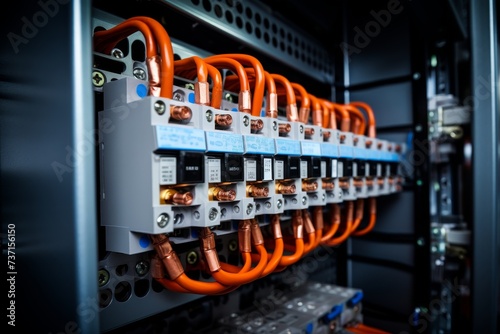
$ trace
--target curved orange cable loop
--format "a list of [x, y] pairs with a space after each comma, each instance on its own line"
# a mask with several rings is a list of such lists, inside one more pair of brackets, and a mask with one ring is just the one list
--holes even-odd
[[324, 243], [331, 239], [334, 236], [338, 229], [341, 221], [340, 212], [340, 207], [338, 204], [334, 203], [332, 205], [333, 209], [332, 210], [332, 221], [330, 226], [328, 230], [323, 236], [321, 239], [321, 242]]
[[306, 124], [308, 123], [309, 115], [311, 107], [311, 103], [308, 92], [306, 90], [303, 86], [297, 83], [291, 83], [291, 84], [293, 88], [296, 95], [298, 95], [297, 94], [301, 96], [301, 105], [299, 109], [299, 121]]
[[[312, 124], [318, 126], [323, 126], [323, 114], [324, 110], [323, 109], [323, 105], [318, 98], [311, 94], [308, 94], [310, 101], [311, 99], [312, 111]], [[308, 118], [307, 120], [303, 123], [307, 123]]]
[[352, 128], [354, 133], [363, 135], [365, 134], [366, 126], [366, 121], [364, 116], [362, 112], [358, 109], [352, 106], [353, 105], [345, 104], [347, 105], [343, 105], [343, 108], [349, 112], [350, 114], [355, 116], [355, 121], [357, 120], [359, 123], [359, 129], [356, 129]]
[[375, 138], [376, 136], [376, 124], [373, 110], [372, 109], [367, 103], [356, 101], [352, 102], [350, 102], [350, 105], [360, 108], [362, 108], [366, 111], [368, 118], [368, 137]]
[[329, 240], [324, 243], [325, 244], [329, 246], [333, 246], [338, 245], [343, 242], [350, 236], [352, 225], [353, 220], [354, 202], [352, 201], [347, 201], [346, 205], [347, 209], [346, 218], [346, 224], [344, 232], [339, 236]]
[[359, 199], [355, 202], [357, 203], [356, 208], [355, 216], [355, 220], [353, 224], [351, 229], [351, 233], [353, 233], [357, 229], [363, 218], [364, 208], [364, 199]]
[[[221, 269], [217, 271], [212, 272], [212, 276], [220, 283], [226, 285], [240, 285], [248, 283], [260, 278], [262, 273], [267, 265], [267, 252], [263, 245], [255, 245], [256, 248], [259, 254], [260, 260], [256, 267], [246, 272], [242, 273], [233, 273], [227, 272]], [[250, 257], [247, 259], [251, 261]]]
[[324, 99], [324, 104], [330, 108], [334, 113], [338, 114], [341, 118], [341, 123], [340, 130], [346, 132], [350, 131], [350, 123], [351, 119], [348, 111], [343, 108], [342, 105], [325, 100]]
[[366, 234], [373, 230], [375, 226], [376, 222], [376, 199], [374, 198], [370, 198], [370, 219], [369, 223], [364, 229], [357, 231], [356, 231], [352, 234], [355, 236], [361, 236]]
[[283, 87], [285, 91], [286, 101], [287, 104], [286, 109], [287, 117], [288, 121], [295, 122], [299, 121], [299, 116], [297, 107], [296, 100], [295, 92], [292, 85], [287, 78], [281, 75], [277, 74], [271, 74], [271, 76], [274, 80], [276, 84], [277, 88], [277, 94], [281, 96], [282, 94], [278, 87], [278, 86]]

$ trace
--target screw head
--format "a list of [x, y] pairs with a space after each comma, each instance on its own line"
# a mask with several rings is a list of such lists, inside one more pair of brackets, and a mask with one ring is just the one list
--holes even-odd
[[233, 206], [233, 212], [238, 213], [240, 212], [240, 207], [238, 205], [234, 205], [236, 206]]
[[278, 199], [276, 204], [278, 209], [281, 209], [283, 205], [283, 201], [280, 199]]
[[123, 51], [117, 48], [113, 48], [115, 49], [112, 49], [111, 53], [112, 57], [113, 55], [114, 57], [119, 59], [124, 58], [124, 55]]
[[110, 276], [109, 272], [105, 269], [100, 269], [98, 272], [98, 283], [99, 287], [103, 287], [105, 285], [109, 282]]
[[106, 79], [103, 73], [99, 71], [93, 71], [92, 74], [92, 82], [95, 87], [102, 87], [106, 81]]
[[183, 102], [185, 99], [185, 93], [181, 90], [177, 90], [173, 92], [173, 94], [172, 99], [174, 100]]
[[302, 204], [305, 205], [307, 204], [307, 198], [308, 197], [304, 196], [302, 198]]
[[216, 220], [217, 217], [219, 212], [218, 211], [217, 209], [212, 207], [209, 211], [209, 212], [208, 216], [209, 220], [213, 221]]
[[139, 67], [137, 67], [133, 69], [133, 76], [137, 79], [142, 80], [146, 80], [147, 76], [145, 70]]
[[265, 202], [265, 207], [268, 209], [272, 208], [271, 207], [271, 203], [268, 201]]
[[304, 132], [304, 128], [301, 124], [299, 128], [300, 133], [303, 133]]
[[159, 215], [157, 219], [157, 225], [161, 228], [162, 228], [166, 227], [168, 223], [170, 218], [168, 214], [167, 213], [163, 213]]
[[213, 112], [211, 110], [207, 110], [206, 113], [206, 118], [208, 122], [212, 122], [213, 118]]
[[243, 122], [244, 126], [248, 126], [250, 123], [249, 117], [248, 116], [244, 116], [243, 118]]
[[249, 215], [252, 213], [254, 207], [252, 203], [250, 203], [247, 205], [246, 214]]
[[275, 121], [273, 121], [273, 130], [276, 131], [278, 127], [277, 122]]
[[196, 251], [190, 251], [186, 256], [186, 260], [188, 264], [193, 265], [197, 263], [198, 261], [198, 255]]
[[223, 98], [229, 102], [233, 102], [233, 96], [229, 93], [227, 93], [223, 96], [225, 97]]
[[196, 210], [196, 211], [193, 212], [193, 216], [195, 220], [199, 220], [201, 216], [200, 212]]
[[231, 240], [228, 245], [228, 249], [233, 252], [237, 250], [238, 246], [237, 241], [235, 240]]
[[136, 273], [140, 276], [143, 276], [147, 274], [149, 270], [149, 263], [146, 261], [142, 260], [136, 263], [135, 269]]
[[164, 114], [166, 110], [166, 106], [164, 102], [160, 100], [159, 100], [154, 103], [154, 108], [156, 112], [160, 115], [162, 115]]

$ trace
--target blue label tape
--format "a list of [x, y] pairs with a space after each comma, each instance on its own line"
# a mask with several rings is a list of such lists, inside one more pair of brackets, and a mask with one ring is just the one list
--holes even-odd
[[321, 156], [321, 143], [317, 142], [309, 141], [305, 141], [305, 140], [300, 142], [301, 146], [301, 151], [303, 156]]
[[374, 149], [367, 149], [366, 152], [367, 160], [377, 161], [380, 160], [380, 155], [379, 151], [378, 151]]
[[355, 147], [353, 148], [354, 152], [354, 158], [357, 159], [365, 160], [368, 159], [368, 154], [367, 149], [358, 147]]
[[336, 158], [339, 156], [339, 152], [338, 145], [327, 143], [321, 143], [321, 155], [325, 157], [331, 157]]
[[352, 146], [340, 145], [339, 146], [339, 153], [340, 157], [345, 158], [353, 158], [354, 155], [353, 148]]
[[190, 127], [176, 126], [163, 126], [157, 125], [156, 127], [157, 145], [159, 149], [182, 150], [188, 150], [205, 151], [206, 147], [204, 131], [200, 129], [195, 129]]
[[390, 159], [391, 161], [395, 162], [399, 162], [400, 160], [400, 155], [397, 153], [394, 152], [389, 154], [391, 155]]
[[281, 155], [285, 155], [300, 156], [301, 154], [301, 149], [300, 142], [295, 140], [285, 139], [280, 139], [276, 138], [275, 141], [276, 154]]
[[274, 155], [275, 151], [274, 139], [272, 138], [256, 135], [246, 135], [244, 137], [245, 149], [245, 153], [263, 154], [267, 154]]
[[214, 152], [220, 152], [243, 153], [244, 151], [243, 137], [240, 135], [226, 132], [206, 131], [206, 139], [207, 151]]

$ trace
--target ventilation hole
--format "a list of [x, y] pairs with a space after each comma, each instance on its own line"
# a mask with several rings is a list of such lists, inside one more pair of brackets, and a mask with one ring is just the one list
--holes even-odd
[[311, 59], [309, 55], [307, 58], [307, 64], [310, 65], [311, 65]]
[[134, 61], [138, 61], [141, 62], [145, 61], [146, 56], [145, 55], [146, 51], [144, 43], [140, 40], [135, 40], [131, 45], [131, 56]]
[[273, 23], [272, 26], [272, 32], [276, 34], [277, 32], [277, 28], [276, 24]]
[[294, 40], [295, 45], [298, 46], [299, 46], [299, 41], [297, 37], [295, 37]]
[[243, 22], [241, 18], [242, 17], [237, 16], [239, 17], [236, 17], [236, 23], [237, 27], [241, 29], [243, 26]]
[[304, 49], [305, 49], [305, 43], [302, 39], [301, 44], [301, 48]]
[[195, 5], [199, 5], [200, 3], [200, 1], [198, 0], [192, 0], [192, 3]]
[[233, 22], [233, 16], [231, 12], [230, 11], [226, 11], [225, 16], [228, 23], [232, 24]]
[[285, 51], [285, 46], [284, 42], [280, 42], [280, 49], [283, 51]]
[[280, 27], [279, 31], [281, 38], [284, 38], [285, 37], [285, 33], [282, 27], [281, 29]]
[[203, 0], [203, 8], [208, 12], [212, 11], [210, 10], [212, 9], [210, 0]]
[[251, 34], [253, 30], [252, 26], [248, 21], [245, 26], [246, 30], [249, 34]]
[[256, 13], [255, 16], [255, 22], [258, 24], [262, 23], [261, 22], [261, 17], [259, 13]]
[[134, 292], [137, 297], [143, 297], [148, 293], [149, 289], [149, 281], [146, 279], [142, 279], [137, 281], [134, 283]]
[[234, 3], [233, 4], [233, 0], [226, 0], [226, 4], [230, 7], [232, 7]]
[[272, 45], [275, 47], [277, 47], [278, 43], [277, 44], [277, 40], [274, 36], [272, 39]]
[[269, 29], [269, 20], [266, 18], [264, 18], [263, 24], [264, 22], [264, 27], [267, 29]]
[[245, 13], [248, 19], [252, 19], [253, 14], [251, 8], [249, 7], [247, 7], [245, 11]]
[[292, 40], [292, 36], [290, 32], [287, 33], [287, 38], [288, 42], [290, 42], [291, 44]]
[[288, 46], [287, 49], [288, 54], [290, 55], [294, 54], [293, 53], [291, 46]]
[[309, 54], [311, 51], [311, 47], [308, 43], [306, 46], [306, 49]]
[[99, 304], [100, 308], [104, 308], [108, 306], [111, 303], [112, 299], [112, 291], [109, 289], [104, 289], [106, 290], [101, 290], [99, 293]]
[[221, 6], [217, 4], [217, 5], [214, 6], [214, 12], [217, 17], [220, 18], [223, 16], [223, 12]]
[[258, 27], [256, 28], [255, 29], [255, 34], [258, 39], [262, 38], [261, 37], [261, 31]]
[[270, 39], [269, 35], [266, 31], [264, 34], [264, 41], [267, 43], [269, 43]]
[[236, 9], [238, 13], [242, 14], [243, 12], [243, 7], [241, 3], [239, 2], [237, 2], [236, 5]]
[[116, 271], [116, 275], [119, 276], [123, 276], [127, 273], [128, 269], [128, 265], [126, 264], [121, 265], [117, 266]]
[[116, 285], [114, 293], [115, 299], [119, 302], [124, 302], [128, 300], [130, 298], [132, 289], [130, 283], [126, 282], [127, 281], [122, 281]]
[[174, 53], [174, 61], [182, 59], [180, 55], [176, 53]]
[[153, 278], [151, 284], [151, 286], [152, 290], [158, 293], [162, 292], [164, 289], [163, 285], [157, 281], [157, 280]]
[[301, 55], [301, 59], [304, 63], [305, 61], [305, 55], [303, 52]]

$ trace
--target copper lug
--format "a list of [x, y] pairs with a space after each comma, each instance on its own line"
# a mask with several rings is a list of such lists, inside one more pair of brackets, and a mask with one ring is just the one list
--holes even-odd
[[306, 137], [312, 137], [314, 134], [315, 133], [314, 128], [310, 128], [306, 127], [304, 131], [305, 138]]
[[377, 183], [379, 186], [383, 186], [384, 184], [384, 179], [383, 178], [379, 178], [378, 180], [377, 178]]
[[359, 188], [361, 188], [363, 185], [363, 181], [361, 180], [353, 180], [353, 183], [354, 187]]
[[373, 142], [372, 140], [366, 140], [365, 143], [366, 148], [370, 148], [372, 146]]
[[195, 102], [196, 104], [205, 105], [210, 105], [210, 95], [209, 86], [208, 82], [195, 82], [194, 87], [195, 98]]
[[210, 271], [212, 272], [220, 270], [220, 265], [216, 248], [215, 235], [211, 232], [209, 228], [203, 228], [200, 234], [201, 247], [205, 256], [206, 261]]
[[287, 120], [293, 122], [298, 122], [299, 120], [297, 105], [295, 104], [290, 104], [286, 106], [286, 110]]
[[159, 55], [154, 55], [156, 56], [151, 57], [146, 60], [146, 65], [148, 70], [149, 78], [149, 95], [159, 97], [160, 95], [160, 88], [161, 58]]
[[327, 181], [323, 180], [322, 184], [322, 188], [327, 191], [330, 191], [334, 189], [334, 182], [332, 181]]
[[336, 224], [340, 224], [341, 220], [340, 206], [337, 204], [333, 204], [333, 223]]
[[234, 201], [236, 198], [236, 193], [233, 189], [226, 190], [220, 187], [213, 187], [209, 189], [209, 198], [210, 200], [223, 201]]
[[247, 113], [251, 113], [251, 94], [249, 90], [244, 90], [246, 91], [240, 91], [239, 96], [238, 103], [238, 107], [240, 111]]
[[297, 216], [292, 217], [292, 222], [294, 238], [297, 239], [303, 239], [303, 222], [302, 218], [299, 213], [299, 215]]
[[231, 127], [232, 123], [233, 120], [231, 115], [229, 114], [216, 114], [214, 118], [214, 121], [217, 127], [220, 128], [226, 129]]
[[381, 149], [383, 145], [380, 141], [377, 145], [377, 148], [380, 149]]
[[315, 229], [312, 222], [310, 214], [308, 210], [303, 210], [303, 215], [302, 213], [304, 228], [307, 234], [314, 233], [315, 231]]
[[355, 137], [353, 139], [353, 144], [355, 145], [359, 142], [359, 138]]
[[321, 206], [316, 206], [313, 208], [314, 220], [316, 230], [322, 230], [324, 226], [323, 214], [323, 210]]
[[339, 181], [339, 187], [342, 189], [349, 189], [349, 181]]
[[158, 256], [159, 255], [155, 255], [151, 260], [151, 276], [156, 279], [164, 278], [166, 273], [165, 269], [162, 262]]
[[250, 197], [268, 197], [269, 195], [269, 188], [267, 187], [259, 187], [255, 185], [247, 185], [247, 196]]
[[277, 193], [282, 194], [294, 194], [296, 191], [296, 186], [293, 184], [288, 185], [283, 183], [278, 183], [276, 189]]
[[329, 131], [323, 131], [323, 136], [324, 140], [326, 140], [330, 138], [331, 136], [331, 132]]
[[192, 117], [192, 109], [186, 106], [170, 106], [170, 116], [173, 120], [186, 123], [190, 121]]
[[291, 125], [287, 123], [280, 123], [279, 126], [279, 133], [282, 134], [287, 134], [291, 132]]
[[253, 220], [251, 224], [251, 231], [253, 243], [253, 245], [260, 245], [264, 244], [264, 239], [259, 225], [257, 221]]
[[264, 122], [260, 119], [252, 119], [251, 122], [251, 131], [254, 132], [259, 132], [263, 129], [264, 125]]
[[282, 234], [280, 220], [279, 215], [273, 215], [271, 219], [271, 224], [270, 222], [272, 232], [275, 239], [282, 238]]
[[187, 192], [181, 193], [174, 189], [166, 189], [162, 191], [160, 196], [163, 202], [162, 204], [166, 204], [187, 205], [191, 205], [193, 201], [193, 196], [191, 192]]
[[152, 235], [151, 238], [153, 241], [153, 245], [159, 257], [162, 261], [169, 275], [170, 279], [174, 280], [182, 274], [185, 273], [181, 262], [177, 255], [173, 250], [168, 238], [166, 235]]
[[268, 95], [267, 93], [266, 107], [267, 105], [266, 111], [266, 115], [267, 117], [276, 118], [278, 117], [278, 98], [276, 93], [269, 93]]
[[310, 112], [310, 108], [307, 108], [301, 107], [299, 111], [299, 121], [303, 122], [304, 123], [308, 123]]
[[398, 154], [399, 153], [403, 150], [402, 149], [401, 145], [397, 144], [399, 145], [396, 145], [395, 150]]
[[374, 185], [374, 181], [370, 179], [367, 179], [365, 182], [368, 187], [372, 187]]
[[312, 182], [308, 181], [303, 181], [302, 184], [302, 191], [308, 192], [315, 191], [318, 189], [318, 183], [315, 181]]
[[238, 234], [239, 248], [241, 252], [247, 252], [247, 253], [251, 252], [251, 224], [249, 220], [244, 220], [239, 223]]
[[339, 138], [341, 143], [344, 143], [346, 138], [346, 135], [341, 134]]

